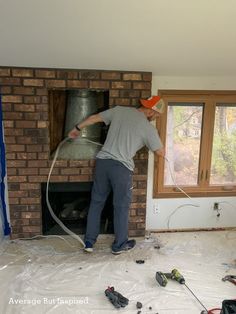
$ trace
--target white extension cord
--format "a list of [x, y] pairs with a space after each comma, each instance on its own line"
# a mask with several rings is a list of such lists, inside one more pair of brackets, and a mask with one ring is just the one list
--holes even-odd
[[169, 160], [165, 157], [164, 158], [167, 162], [169, 170], [171, 177], [172, 180], [174, 184], [180, 192], [181, 192], [189, 198], [193, 203], [185, 204], [183, 204], [174, 209], [170, 215], [168, 217], [167, 224], [167, 228], [170, 229], [170, 220], [173, 215], [181, 208], [187, 206], [200, 207], [200, 205], [199, 204], [194, 202], [192, 198], [181, 188], [180, 188], [176, 182], [171, 169]]
[[[47, 181], [46, 190], [46, 202], [50, 213], [52, 217], [61, 228], [69, 235], [80, 242], [83, 246], [84, 247], [85, 247], [85, 243], [84, 242], [78, 235], [73, 232], [63, 224], [63, 223], [55, 214], [53, 210], [49, 201], [49, 188], [50, 178], [55, 164], [57, 159], [58, 154], [62, 145], [69, 140], [71, 139], [67, 137], [61, 142], [60, 142], [56, 150], [51, 167], [49, 173]], [[84, 139], [85, 141], [98, 145], [102, 146], [102, 144], [86, 139]]]

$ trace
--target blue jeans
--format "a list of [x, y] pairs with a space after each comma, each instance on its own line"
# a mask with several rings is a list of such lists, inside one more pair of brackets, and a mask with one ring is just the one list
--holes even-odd
[[91, 201], [87, 219], [87, 225], [85, 237], [85, 241], [89, 241], [92, 245], [95, 243], [100, 231], [100, 225], [101, 215], [104, 205], [109, 194], [112, 189], [113, 193], [114, 221], [114, 229], [115, 239], [112, 246], [112, 249], [120, 249], [125, 246], [128, 239], [128, 225], [129, 211], [132, 195], [132, 172], [120, 162], [112, 159], [96, 159], [95, 175], [93, 185], [91, 197]]

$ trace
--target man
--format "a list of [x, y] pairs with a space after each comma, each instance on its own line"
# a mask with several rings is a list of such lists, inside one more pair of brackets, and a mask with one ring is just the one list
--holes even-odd
[[141, 106], [138, 108], [118, 106], [94, 115], [92, 115], [77, 125], [67, 134], [71, 138], [76, 138], [84, 127], [100, 122], [110, 125], [106, 140], [102, 148], [96, 157], [96, 165], [90, 205], [87, 220], [87, 227], [85, 237], [85, 252], [93, 252], [93, 246], [98, 236], [100, 229], [100, 217], [106, 200], [111, 190], [113, 191], [114, 221], [114, 230], [115, 238], [112, 247], [112, 254], [119, 254], [133, 248], [136, 244], [135, 240], [128, 240], [128, 226], [129, 210], [132, 194], [132, 175], [134, 168], [133, 158], [138, 150], [146, 146], [156, 154], [160, 156], [164, 156], [164, 150], [157, 131], [155, 127], [149, 122], [157, 118], [164, 110], [164, 101], [158, 96], [152, 96], [148, 100], [140, 99]]

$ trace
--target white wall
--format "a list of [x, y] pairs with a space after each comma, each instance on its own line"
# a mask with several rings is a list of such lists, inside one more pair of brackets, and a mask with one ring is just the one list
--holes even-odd
[[[168, 224], [170, 229], [206, 228], [236, 227], [236, 197], [220, 197], [198, 198], [194, 198], [190, 201], [188, 198], [168, 199], [154, 199], [152, 195], [153, 187], [154, 157], [153, 153], [149, 153], [148, 172], [147, 203], [146, 230], [163, 230], [168, 229]], [[195, 90], [236, 90], [236, 77], [165, 77], [160, 77], [154, 76], [152, 82], [152, 95], [157, 94], [159, 89]], [[217, 213], [213, 209], [213, 202], [220, 202], [220, 217], [217, 217]], [[189, 205], [177, 208], [185, 204], [192, 204], [196, 207]]]

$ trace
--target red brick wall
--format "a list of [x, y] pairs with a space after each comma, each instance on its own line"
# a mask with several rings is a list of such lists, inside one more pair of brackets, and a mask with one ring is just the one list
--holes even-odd
[[[109, 106], [120, 105], [137, 105], [139, 98], [150, 97], [152, 73], [140, 72], [82, 70], [47, 69], [29, 68], [0, 67], [0, 83], [2, 98], [2, 106], [6, 148], [7, 172], [10, 212], [12, 231], [12, 238], [23, 237], [29, 237], [40, 234], [42, 230], [41, 215], [41, 183], [46, 182], [51, 163], [49, 159], [49, 146], [48, 89], [96, 89], [109, 90]], [[146, 203], [147, 159], [147, 151], [144, 149], [135, 156], [135, 165], [133, 198], [131, 203], [129, 230], [130, 236], [144, 235], [145, 229]], [[72, 161], [62, 160], [57, 162], [50, 182], [67, 182], [92, 181], [95, 160], [80, 160]]]

